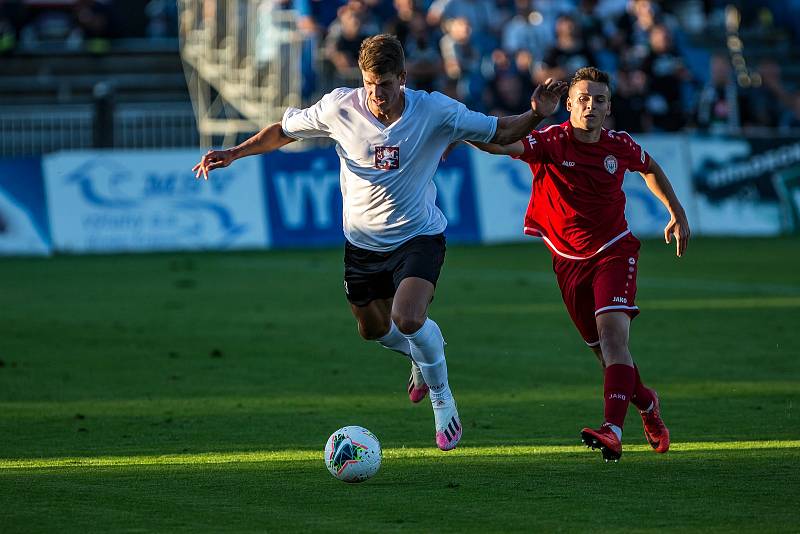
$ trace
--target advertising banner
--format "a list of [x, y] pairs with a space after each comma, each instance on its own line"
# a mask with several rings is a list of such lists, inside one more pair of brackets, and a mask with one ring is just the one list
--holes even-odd
[[261, 248], [268, 246], [263, 200], [262, 180], [257, 158], [245, 158], [229, 168], [215, 171], [208, 181], [195, 179], [191, 169], [201, 155], [198, 150], [117, 152], [90, 151], [58, 153], [44, 157], [43, 165], [54, 249], [68, 252], [115, 252], [171, 250]]
[[776, 190], [778, 196], [781, 213], [781, 227], [785, 233], [800, 233], [800, 165], [796, 165], [782, 170], [776, 173], [773, 177], [773, 184]]
[[[698, 222], [698, 215], [692, 189], [691, 173], [687, 156], [688, 142], [685, 136], [654, 134], [635, 135], [634, 139], [643, 147], [664, 171], [685, 211], [692, 230]], [[626, 196], [626, 218], [633, 233], [638, 237], [663, 237], [664, 229], [670, 219], [669, 213], [658, 198], [649, 190], [641, 174], [637, 172], [627, 172], [623, 185], [623, 190]]]
[[704, 235], [776, 235], [783, 231], [792, 231], [796, 228], [793, 216], [797, 208], [797, 177], [800, 164], [800, 141], [796, 138], [692, 138], [690, 146], [690, 160], [700, 224], [697, 230]]
[[[530, 197], [532, 175], [528, 164], [507, 156], [496, 156], [473, 149], [459, 148], [454, 153], [460, 150], [469, 150], [476, 178], [476, 187], [480, 217], [482, 242], [489, 243], [532, 239], [523, 233], [523, 219]], [[689, 170], [685, 155], [685, 141], [683, 137], [659, 135], [642, 135], [635, 138], [664, 169], [685, 209], [690, 221], [694, 220], [696, 212], [692, 198], [692, 188]], [[668, 212], [661, 203], [648, 189], [640, 173], [627, 173], [623, 186], [627, 198], [626, 217], [633, 233], [641, 238], [663, 235], [663, 230], [669, 220]]]
[[[339, 174], [339, 160], [335, 150], [328, 148], [302, 152], [276, 151], [262, 157], [264, 169], [267, 212], [271, 247], [283, 247], [332, 246], [343, 243], [342, 222], [342, 201]], [[476, 242], [479, 238], [471, 167], [466, 151], [455, 151], [446, 161], [441, 163], [433, 179], [437, 187], [437, 204], [448, 220], [446, 234], [450, 242]]]
[[39, 158], [26, 158], [22, 159], [0, 160], [0, 255], [48, 255], [51, 250], [51, 244], [41, 167]]
[[532, 177], [528, 164], [510, 157], [489, 154], [470, 147], [460, 146], [452, 152], [467, 152], [471, 160], [475, 175], [476, 191], [482, 242], [487, 243], [505, 242], [532, 239], [523, 233], [523, 219], [530, 198]]

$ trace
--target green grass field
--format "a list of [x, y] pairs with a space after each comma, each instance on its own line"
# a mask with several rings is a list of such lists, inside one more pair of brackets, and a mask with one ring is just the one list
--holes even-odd
[[[638, 415], [631, 409], [625, 429], [625, 452], [619, 464], [604, 464], [599, 454], [579, 446], [579, 428], [601, 423], [602, 374], [563, 310], [546, 250], [537, 244], [484, 247], [451, 246], [431, 313], [447, 337], [450, 378], [466, 431], [460, 448], [448, 454], [435, 449], [430, 404], [410, 405], [405, 392], [408, 367], [403, 357], [359, 339], [342, 291], [340, 250], [2, 259], [0, 271], [0, 532], [444, 532], [657, 531], [797, 532], [800, 515], [800, 348], [800, 238], [782, 239], [694, 240], [685, 259], [674, 258], [674, 246], [645, 241], [641, 254], [638, 302], [643, 312], [633, 323], [631, 347], [645, 381], [659, 391], [674, 445], [668, 455], [655, 455], [645, 444]], [[329, 433], [346, 423], [364, 425], [380, 437], [385, 455], [380, 473], [362, 485], [346, 485], [332, 478], [322, 463], [322, 450]]]

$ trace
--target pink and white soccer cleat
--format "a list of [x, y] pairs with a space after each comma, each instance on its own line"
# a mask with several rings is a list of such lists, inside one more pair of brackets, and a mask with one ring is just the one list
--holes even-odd
[[436, 429], [436, 442], [439, 449], [446, 451], [454, 449], [459, 442], [462, 436], [462, 428], [454, 398], [446, 401], [442, 400], [432, 401], [434, 413]]
[[429, 391], [429, 388], [425, 382], [421, 371], [418, 365], [414, 362], [412, 362], [411, 374], [409, 378], [407, 389], [409, 397], [412, 403], [418, 403], [426, 397]]

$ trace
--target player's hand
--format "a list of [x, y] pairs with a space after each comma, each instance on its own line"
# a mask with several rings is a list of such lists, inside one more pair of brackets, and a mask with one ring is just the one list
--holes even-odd
[[536, 113], [542, 116], [550, 116], [557, 110], [561, 98], [566, 92], [568, 88], [567, 82], [563, 81], [555, 81], [551, 78], [547, 78], [544, 82], [536, 87], [531, 97], [531, 109]]
[[208, 181], [208, 173], [214, 169], [226, 167], [232, 163], [234, 159], [232, 152], [229, 150], [209, 150], [202, 158], [200, 162], [193, 167], [192, 171], [196, 173], [195, 178], [199, 178], [201, 175]]
[[677, 256], [681, 257], [684, 253], [687, 247], [691, 232], [685, 214], [682, 213], [677, 215], [673, 214], [664, 231], [664, 235], [666, 243], [669, 244], [673, 235], [674, 235], [676, 243], [676, 248]]

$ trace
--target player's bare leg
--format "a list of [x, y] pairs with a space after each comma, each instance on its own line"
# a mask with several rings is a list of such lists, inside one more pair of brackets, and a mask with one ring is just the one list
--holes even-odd
[[[387, 334], [390, 330], [392, 299], [378, 299], [370, 301], [367, 305], [360, 306], [350, 303], [352, 313], [357, 320], [359, 335], [366, 340], [378, 340]], [[393, 350], [398, 350], [393, 347], [387, 347]]]
[[411, 357], [411, 349], [408, 341], [391, 319], [391, 312], [393, 299], [376, 299], [363, 306], [351, 305], [351, 310], [357, 321], [359, 333], [365, 340], [375, 340], [384, 347], [404, 355], [411, 361], [411, 373], [407, 387], [409, 398], [413, 403], [417, 403], [424, 399], [428, 392], [428, 388], [424, 381], [421, 371]]
[[599, 345], [597, 346], [593, 346], [589, 348], [593, 351], [600, 364], [602, 369], [605, 369], [605, 364], [601, 347]]
[[395, 294], [391, 316], [398, 328], [406, 337], [410, 344], [412, 357], [419, 367], [430, 390], [430, 395], [435, 417], [436, 439], [437, 446], [443, 450], [450, 450], [456, 447], [462, 435], [462, 427], [458, 414], [455, 401], [449, 387], [444, 349], [445, 343], [438, 325], [427, 316], [427, 311], [434, 294], [434, 285], [429, 281], [416, 277], [408, 277], [401, 282]]

